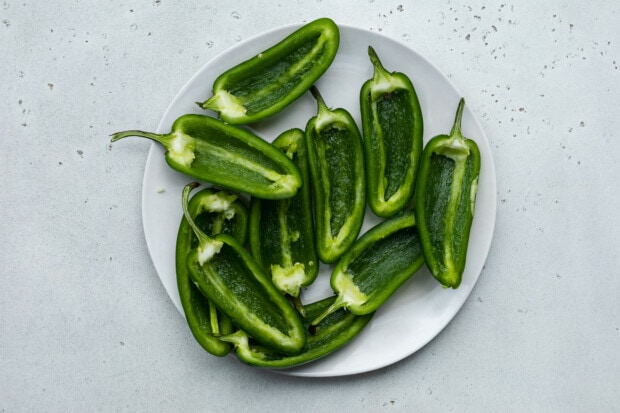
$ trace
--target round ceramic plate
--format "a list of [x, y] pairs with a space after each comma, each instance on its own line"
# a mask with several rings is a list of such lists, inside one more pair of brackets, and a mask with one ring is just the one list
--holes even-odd
[[[436, 336], [451, 320], [460, 309], [472, 290], [484, 265], [491, 244], [496, 214], [496, 182], [492, 156], [486, 135], [466, 103], [462, 124], [463, 134], [478, 143], [482, 158], [475, 217], [470, 238], [466, 268], [461, 286], [457, 290], [443, 289], [424, 266], [378, 310], [370, 324], [352, 341], [337, 351], [319, 360], [297, 367], [278, 371], [289, 375], [324, 377], [362, 373], [388, 366], [414, 353]], [[427, 60], [411, 49], [385, 36], [358, 28], [341, 26], [341, 39], [339, 51], [332, 65], [316, 84], [328, 106], [348, 109], [360, 126], [359, 93], [363, 82], [372, 77], [373, 69], [367, 54], [368, 45], [373, 46], [387, 70], [404, 72], [411, 78], [421, 103], [424, 119], [424, 142], [438, 134], [449, 133], [461, 95], [446, 77]], [[182, 188], [193, 179], [173, 171], [165, 162], [163, 148], [154, 142], [148, 155], [143, 184], [143, 221], [147, 245], [155, 267], [165, 288], [179, 311], [183, 313], [176, 285], [175, 264], [175, 245], [178, 227], [182, 216], [181, 199]], [[301, 25], [291, 25], [266, 32], [236, 45], [210, 61], [195, 74], [172, 101], [158, 127], [158, 133], [168, 133], [175, 119], [186, 113], [206, 113], [193, 102], [206, 100], [210, 95], [213, 81], [220, 73], [277, 43]], [[282, 132], [293, 127], [304, 128], [308, 120], [317, 113], [317, 104], [308, 93], [275, 117], [252, 127], [254, 131], [270, 142]], [[303, 291], [303, 302], [310, 302], [333, 294], [328, 284], [332, 266], [323, 265], [315, 284]], [[363, 232], [379, 221], [368, 209]]]

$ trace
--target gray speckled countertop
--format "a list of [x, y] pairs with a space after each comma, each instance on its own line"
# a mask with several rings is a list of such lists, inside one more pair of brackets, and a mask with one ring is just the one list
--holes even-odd
[[[362, 412], [611, 411], [617, 409], [620, 365], [620, 208], [618, 185], [620, 141], [620, 3], [614, 0], [587, 1], [405, 1], [353, 0], [195, 2], [186, 6], [167, 0], [90, 2], [5, 0], [0, 3], [0, 94], [0, 212], [0, 412], [53, 411], [264, 411], [275, 406], [283, 411]], [[291, 377], [249, 368], [233, 360], [210, 357], [196, 343], [159, 280], [146, 247], [141, 217], [142, 179], [150, 142], [137, 140], [111, 147], [108, 134], [124, 129], [154, 130], [167, 106], [186, 81], [209, 60], [235, 44], [274, 27], [306, 21], [325, 15], [339, 23], [379, 32], [419, 52], [437, 66], [464, 95], [491, 143], [497, 176], [497, 221], [489, 257], [471, 296], [450, 324], [423, 349], [391, 366], [355, 376], [317, 379]]]

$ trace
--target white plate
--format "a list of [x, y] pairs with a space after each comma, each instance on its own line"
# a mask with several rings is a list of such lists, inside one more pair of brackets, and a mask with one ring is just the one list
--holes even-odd
[[[466, 268], [460, 288], [456, 290], [444, 289], [435, 281], [425, 267], [397, 291], [377, 313], [365, 330], [345, 347], [324, 358], [302, 366], [279, 371], [286, 374], [301, 376], [338, 376], [366, 372], [388, 366], [414, 353], [436, 336], [455, 316], [471, 292], [483, 267], [491, 244], [496, 214], [496, 182], [492, 155], [485, 133], [469, 108], [466, 104], [462, 122], [463, 133], [478, 143], [482, 159], [474, 223], [471, 232]], [[450, 132], [461, 95], [446, 77], [428, 61], [410, 48], [382, 35], [354, 27], [341, 26], [341, 43], [336, 59], [317, 84], [328, 106], [347, 108], [360, 126], [359, 93], [362, 83], [372, 76], [372, 67], [367, 54], [368, 45], [373, 46], [387, 70], [404, 72], [412, 79], [421, 103], [424, 119], [424, 142], [438, 134]], [[148, 155], [143, 184], [143, 222], [147, 245], [155, 267], [163, 284], [175, 305], [182, 312], [175, 276], [175, 241], [182, 213], [181, 194], [183, 186], [193, 180], [170, 169], [164, 160], [162, 147], [154, 142]], [[215, 77], [227, 69], [278, 42], [300, 25], [291, 25], [266, 32], [236, 45], [210, 61], [195, 74], [172, 101], [158, 127], [158, 133], [168, 133], [175, 119], [186, 113], [205, 113], [194, 102], [207, 100]], [[274, 118], [254, 127], [255, 132], [269, 141], [288, 128], [297, 127], [304, 129], [308, 119], [316, 114], [316, 103], [309, 93]], [[329, 287], [330, 267], [324, 264], [317, 281], [302, 294], [305, 303], [334, 294]], [[363, 231], [379, 221], [368, 211]]]

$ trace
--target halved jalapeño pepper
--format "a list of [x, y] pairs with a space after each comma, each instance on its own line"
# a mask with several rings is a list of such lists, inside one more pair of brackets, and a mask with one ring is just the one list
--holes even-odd
[[422, 250], [413, 212], [409, 211], [396, 216], [380, 223], [366, 232], [340, 260], [333, 270], [330, 280], [331, 287], [338, 296], [332, 305], [312, 322], [313, 326], [320, 323], [322, 319], [340, 308], [344, 308], [357, 315], [369, 314], [375, 311], [406, 281], [423, 265], [424, 261]]
[[358, 127], [349, 112], [341, 108], [332, 110], [327, 107], [317, 88], [312, 86], [311, 90], [318, 103], [318, 114], [309, 121], [306, 127], [306, 137], [311, 177], [314, 191], [317, 244], [317, 254], [324, 263], [333, 263], [354, 243], [361, 229], [366, 208], [366, 196], [363, 143]]
[[286, 355], [251, 342], [246, 333], [240, 330], [230, 335], [219, 338], [234, 344], [236, 348], [236, 355], [241, 361], [250, 365], [269, 368], [285, 368], [303, 364], [318, 359], [331, 353], [348, 343], [363, 330], [373, 317], [374, 313], [358, 316], [344, 310], [338, 310], [326, 317], [317, 326], [311, 326], [310, 321], [317, 317], [333, 303], [335, 297], [330, 297], [305, 306], [305, 316], [304, 320], [305, 326], [313, 332], [308, 335], [307, 343], [299, 353], [294, 355]]
[[116, 133], [112, 135], [112, 142], [130, 136], [146, 137], [160, 143], [166, 148], [165, 158], [170, 167], [189, 176], [232, 190], [239, 191], [261, 198], [272, 199], [281, 199], [293, 196], [301, 185], [301, 177], [298, 169], [286, 155], [258, 136], [242, 128], [227, 124], [217, 119], [203, 115], [190, 114], [179, 117], [174, 123], [169, 134], [158, 134], [135, 130]]
[[[187, 220], [184, 216], [180, 224], [177, 238], [176, 251], [176, 267], [177, 283], [180, 299], [190, 330], [197, 341], [206, 351], [217, 356], [224, 356], [230, 352], [232, 345], [219, 340], [216, 336], [229, 334], [236, 330], [230, 319], [217, 310], [215, 305], [208, 300], [195, 286], [189, 275], [187, 263], [188, 252], [198, 246], [198, 240]], [[198, 227], [204, 232], [211, 235], [225, 233], [235, 238], [239, 243], [244, 244], [247, 232], [248, 214], [245, 205], [234, 195], [223, 191], [206, 188], [195, 194], [188, 203], [188, 212]]]
[[187, 266], [190, 278], [202, 293], [207, 298], [238, 327], [243, 330], [259, 343], [287, 354], [299, 352], [306, 343], [306, 335], [300, 316], [283, 295], [278, 291], [262, 269], [238, 241], [226, 234], [220, 234], [210, 237], [201, 230], [192, 219], [187, 206], [190, 191], [199, 184], [194, 183], [186, 186], [183, 192], [183, 205], [184, 215], [198, 239], [198, 246], [190, 251], [187, 257]]
[[473, 219], [481, 159], [477, 144], [472, 140], [465, 138], [461, 131], [461, 122], [465, 100], [461, 99], [458, 106], [455, 122], [450, 135], [440, 135], [431, 139], [425, 146], [416, 185], [415, 202], [415, 210], [426, 263], [434, 277], [445, 287], [457, 289], [460, 285], [465, 266], [469, 235]]
[[308, 162], [304, 130], [292, 129], [282, 133], [272, 144], [283, 151], [299, 167], [303, 181], [303, 185], [294, 197], [283, 200], [264, 200], [252, 197], [250, 209], [250, 217], [249, 242], [252, 255], [272, 277], [272, 281], [281, 292], [292, 297], [300, 310], [299, 297], [301, 288], [309, 286], [315, 279], [318, 273], [319, 263], [315, 246], [311, 192], [309, 181]]
[[204, 109], [210, 109], [220, 114], [221, 119], [232, 124], [247, 124], [256, 122], [276, 114], [297, 99], [312, 86], [317, 79], [328, 69], [334, 59], [339, 46], [339, 29], [333, 21], [327, 18], [320, 18], [305, 25], [272, 47], [222, 73], [215, 81], [213, 87], [213, 96], [199, 105]]
[[368, 201], [373, 212], [380, 217], [388, 217], [405, 208], [413, 197], [415, 180], [423, 147], [423, 121], [421, 108], [413, 84], [404, 73], [386, 71], [373, 48], [369, 46], [368, 51], [374, 70], [373, 78], [365, 82], [361, 89], [360, 98], [365, 153]]

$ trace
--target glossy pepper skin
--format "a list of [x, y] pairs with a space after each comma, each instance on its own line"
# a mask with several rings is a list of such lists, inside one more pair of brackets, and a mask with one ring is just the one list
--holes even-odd
[[287, 354], [300, 352], [306, 342], [306, 335], [301, 318], [285, 297], [278, 291], [262, 269], [240, 243], [229, 235], [221, 234], [210, 237], [200, 230], [192, 219], [187, 208], [189, 192], [198, 185], [194, 183], [186, 186], [183, 192], [183, 203], [184, 215], [198, 239], [198, 246], [190, 250], [187, 257], [187, 265], [189, 276], [203, 295], [207, 298], [240, 329], [244, 331], [259, 343]]
[[339, 46], [340, 36], [338, 27], [330, 18], [320, 18], [303, 26], [277, 44], [248, 60], [227, 70], [216, 79], [213, 86], [213, 96], [198, 105], [205, 109], [210, 109], [219, 113], [222, 120], [232, 124], [249, 124], [265, 119], [281, 111], [306, 92], [329, 67], [334, 59]]
[[342, 309], [334, 312], [325, 318], [317, 326], [311, 326], [310, 321], [328, 308], [334, 301], [335, 297], [330, 297], [305, 306], [305, 314], [304, 323], [307, 328], [313, 332], [308, 335], [307, 343], [299, 354], [289, 355], [280, 353], [268, 348], [250, 343], [247, 334], [240, 330], [230, 335], [219, 338], [234, 344], [237, 357], [243, 362], [253, 366], [277, 369], [301, 365], [325, 356], [337, 350], [347, 344], [365, 328], [373, 317], [374, 313], [367, 314], [362, 316], [357, 316]]
[[406, 281], [423, 265], [424, 261], [423, 255], [414, 215], [412, 211], [408, 211], [380, 223], [366, 232], [340, 260], [334, 268], [331, 275], [330, 284], [337, 296], [332, 305], [312, 322], [313, 326], [320, 323], [322, 319], [340, 308], [344, 308], [357, 315], [369, 314], [375, 311]]
[[293, 196], [301, 185], [301, 177], [298, 169], [286, 155], [261, 138], [242, 128], [227, 124], [217, 119], [205, 115], [188, 114], [180, 117], [173, 123], [170, 134], [158, 134], [134, 130], [112, 134], [112, 142], [130, 136], [149, 138], [163, 145], [166, 150], [165, 159], [169, 166], [177, 171], [197, 179], [231, 190], [243, 192], [260, 198], [273, 199], [281, 199]]
[[465, 265], [470, 231], [473, 219], [481, 160], [478, 146], [474, 141], [463, 136], [461, 130], [461, 121], [465, 102], [462, 98], [459, 103], [453, 128], [449, 135], [440, 135], [431, 139], [425, 146], [416, 185], [415, 202], [415, 210], [426, 263], [432, 274], [444, 287], [456, 289], [461, 283]]
[[309, 180], [308, 162], [304, 130], [292, 129], [283, 133], [274, 140], [273, 145], [285, 153], [298, 167], [301, 173], [303, 185], [294, 197], [283, 200], [264, 200], [252, 197], [250, 208], [249, 242], [251, 253], [260, 265], [270, 274], [275, 285], [283, 293], [292, 297], [300, 310], [299, 298], [301, 288], [309, 286], [316, 278], [319, 270], [319, 261], [316, 253], [312, 212], [312, 201]]
[[333, 110], [327, 107], [318, 90], [313, 86], [311, 90], [318, 103], [318, 114], [309, 120], [306, 127], [306, 140], [315, 204], [316, 243], [318, 256], [324, 263], [334, 263], [354, 243], [362, 227], [366, 208], [366, 186], [363, 143], [358, 127], [349, 112], [341, 108]]
[[412, 82], [404, 73], [386, 71], [373, 48], [369, 46], [368, 53], [374, 68], [374, 76], [363, 84], [360, 94], [360, 103], [365, 154], [368, 202], [372, 211], [380, 217], [389, 217], [407, 207], [413, 196], [416, 176], [423, 148], [423, 120], [420, 104]]
[[[226, 356], [230, 351], [233, 345], [220, 341], [217, 336], [230, 334], [236, 330], [230, 319], [219, 312], [216, 308], [198, 289], [190, 278], [187, 265], [187, 256], [191, 249], [198, 247], [198, 240], [187, 220], [184, 216], [180, 224], [177, 238], [175, 259], [177, 283], [180, 299], [190, 330], [197, 341], [206, 351], [216, 356]], [[225, 233], [235, 238], [239, 243], [243, 244], [246, 238], [248, 221], [248, 213], [246, 207], [236, 196], [225, 191], [219, 191], [212, 188], [205, 188], [194, 195], [188, 203], [188, 212], [198, 227], [204, 232], [213, 236], [219, 233]]]

